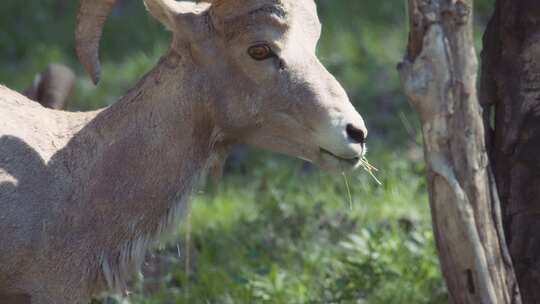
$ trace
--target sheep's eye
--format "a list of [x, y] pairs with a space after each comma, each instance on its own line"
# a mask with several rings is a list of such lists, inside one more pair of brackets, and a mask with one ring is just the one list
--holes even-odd
[[264, 44], [260, 44], [251, 47], [248, 49], [248, 53], [254, 60], [261, 61], [275, 56], [275, 55], [269, 45]]

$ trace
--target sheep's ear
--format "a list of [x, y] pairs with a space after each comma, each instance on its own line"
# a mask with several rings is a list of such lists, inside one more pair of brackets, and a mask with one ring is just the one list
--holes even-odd
[[191, 36], [202, 30], [202, 20], [201, 15], [208, 9], [209, 5], [208, 3], [199, 3], [188, 1], [162, 0], [144, 0], [145, 5], [150, 14], [164, 25], [169, 30], [175, 33]]

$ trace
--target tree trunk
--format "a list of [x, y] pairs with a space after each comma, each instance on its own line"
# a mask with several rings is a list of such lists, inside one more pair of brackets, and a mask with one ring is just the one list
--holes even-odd
[[494, 121], [495, 129], [489, 146], [502, 205], [504, 226], [509, 247], [524, 303], [540, 303], [540, 0], [497, 0], [495, 12], [488, 26], [484, 39], [481, 90], [481, 100], [486, 112], [486, 120], [490, 119], [490, 113], [494, 110]]
[[409, 13], [411, 18], [409, 43], [406, 57], [399, 67], [404, 90], [421, 118], [427, 175], [435, 236], [443, 273], [453, 303], [509, 303], [522, 303], [513, 272], [511, 260], [506, 248], [497, 193], [492, 176], [486, 151], [485, 134], [480, 107], [476, 92], [477, 61], [474, 48], [472, 29], [472, 0], [409, 0]]

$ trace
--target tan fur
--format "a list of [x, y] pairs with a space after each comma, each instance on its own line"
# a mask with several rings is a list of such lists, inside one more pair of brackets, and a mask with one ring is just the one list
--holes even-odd
[[[75, 113], [49, 110], [0, 85], [0, 239], [0, 295], [19, 294], [31, 296], [33, 304], [87, 303], [91, 297], [108, 290], [125, 293], [126, 282], [143, 261], [145, 250], [173, 228], [181, 217], [191, 190], [207, 167], [224, 157], [233, 143], [243, 143], [309, 160], [329, 170], [354, 167], [365, 150], [363, 143], [353, 141], [347, 136], [346, 127], [349, 123], [366, 132], [363, 120], [350, 103], [343, 89], [315, 57], [315, 47], [321, 31], [313, 0], [227, 0], [198, 4], [165, 0], [146, 0], [147, 8], [174, 33], [170, 50], [138, 84], [114, 105], [95, 112]], [[262, 41], [271, 45], [278, 57], [260, 61], [253, 60], [246, 52], [249, 47]]]

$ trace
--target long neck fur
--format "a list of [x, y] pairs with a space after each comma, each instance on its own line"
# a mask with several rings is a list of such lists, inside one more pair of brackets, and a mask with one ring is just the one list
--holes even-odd
[[[132, 272], [142, 264], [145, 250], [175, 225], [185, 209], [187, 198], [198, 177], [207, 165], [217, 148], [220, 133], [216, 129], [202, 77], [192, 76], [197, 74], [189, 60], [173, 51], [161, 59], [159, 64], [140, 81], [138, 85], [117, 103], [98, 113], [95, 118], [75, 135], [69, 146], [64, 162], [73, 159], [86, 160], [82, 163], [72, 162], [65, 166], [72, 176], [77, 176], [81, 179], [73, 181], [74, 191], [70, 194], [67, 215], [72, 217], [70, 235], [74, 238], [84, 237], [89, 249], [86, 255], [88, 274], [107, 287], [117, 291], [125, 291], [126, 283]], [[100, 269], [96, 274], [92, 269]]]

